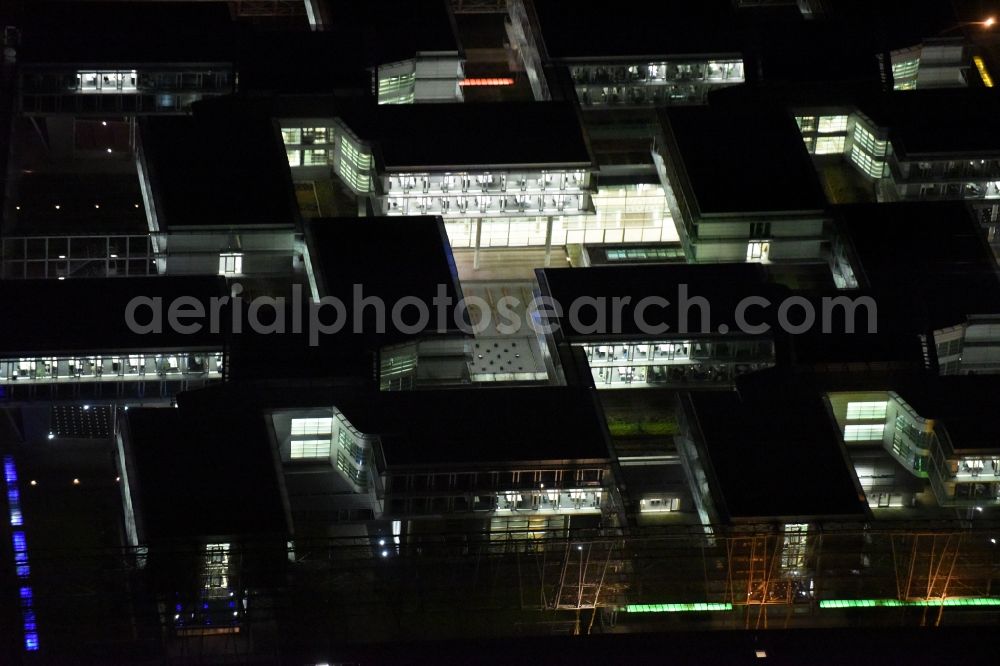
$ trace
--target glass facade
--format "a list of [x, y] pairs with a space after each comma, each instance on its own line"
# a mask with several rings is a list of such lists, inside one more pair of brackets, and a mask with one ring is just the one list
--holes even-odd
[[290, 167], [326, 165], [332, 163], [332, 153], [335, 143], [335, 133], [333, 128], [325, 127], [286, 127], [281, 130], [282, 139], [286, 149], [286, 155]]
[[849, 115], [844, 114], [835, 115], [796, 115], [795, 119], [799, 128], [808, 151], [812, 154], [818, 155], [843, 153], [847, 143]]
[[868, 126], [867, 122], [858, 113], [830, 115], [799, 115], [795, 118], [808, 151], [814, 155], [846, 154], [854, 165], [863, 173], [872, 178], [882, 178], [886, 173], [886, 157], [888, 150], [888, 141], [877, 137], [877, 129]]
[[846, 140], [844, 136], [822, 136], [815, 139], [815, 148], [814, 152], [816, 155], [835, 154], [843, 153]]
[[162, 237], [146, 234], [142, 235], [72, 236], [55, 236], [7, 237], [0, 240], [1, 247], [0, 264], [3, 279], [37, 278], [60, 279], [89, 277], [140, 276], [157, 275], [157, 259], [161, 258], [154, 246]]
[[[662, 187], [650, 183], [603, 187], [590, 196], [595, 211], [580, 215], [553, 215], [551, 243], [555, 246], [570, 244], [611, 244], [641, 242], [674, 242], [679, 238], [669, 211]], [[540, 215], [515, 218], [484, 219], [481, 224], [480, 248], [545, 246], [548, 218]], [[455, 249], [476, 247], [476, 219], [446, 219], [445, 225], [451, 245]]]
[[371, 150], [357, 138], [345, 132], [339, 135], [340, 139], [337, 143], [333, 153], [333, 162], [334, 170], [343, 181], [357, 193], [367, 193], [373, 190], [373, 161]]
[[859, 121], [855, 125], [850, 152], [850, 157], [853, 163], [863, 172], [873, 178], [882, 178], [885, 174], [885, 158], [887, 150], [887, 141], [877, 139], [873, 133]]
[[581, 345], [587, 357], [597, 388], [611, 388], [732, 382], [739, 375], [773, 365], [773, 344], [769, 341], [754, 339], [734, 339], [724, 341], [670, 341], [639, 343], [595, 344]]
[[809, 524], [799, 524], [785, 524], [781, 556], [781, 569], [785, 572], [797, 572], [805, 567]]
[[849, 402], [847, 408], [847, 420], [884, 420], [888, 409], [888, 401], [868, 401], [866, 402]]
[[157, 379], [192, 378], [221, 379], [223, 371], [223, 353], [218, 352], [170, 353], [151, 353], [98, 356], [62, 356], [28, 357], [0, 360], [0, 384], [85, 382], [144, 381]]
[[323, 126], [317, 126], [315, 121], [309, 124], [304, 121], [284, 120], [281, 134], [290, 167], [319, 167], [330, 165], [339, 178], [357, 194], [371, 193], [373, 186], [373, 170], [374, 164], [370, 148], [337, 119], [328, 119]]
[[[893, 460], [915, 477], [928, 480], [939, 506], [978, 506], [1000, 502], [1000, 447], [971, 455], [955, 449], [946, 424], [922, 417], [896, 392], [887, 392], [888, 400], [872, 400], [846, 401], [847, 394], [827, 394], [835, 413], [840, 409], [838, 421], [856, 421], [844, 424], [844, 442], [878, 442]], [[855, 464], [855, 469], [869, 497], [869, 504], [882, 508], [904, 506], [903, 492], [895, 484], [885, 482], [893, 477], [892, 468], [872, 462], [869, 457], [864, 462]], [[882, 421], [874, 423], [863, 421]]]
[[589, 173], [582, 170], [542, 170], [515, 172], [461, 172], [408, 174], [391, 174], [383, 177], [384, 195], [379, 197], [379, 205], [383, 215], [440, 215], [446, 217], [498, 217], [584, 214], [591, 211]]
[[630, 248], [608, 249], [605, 254], [608, 263], [635, 263], [654, 262], [683, 261], [685, 256], [682, 247], [642, 247], [640, 248]]
[[377, 74], [377, 96], [379, 104], [409, 104], [414, 102], [416, 80], [415, 63], [412, 59], [400, 63], [379, 67]]
[[119, 71], [99, 70], [95, 71], [81, 71], [76, 74], [76, 91], [83, 93], [102, 93], [107, 94], [111, 93], [134, 92], [138, 90], [137, 81], [138, 75], [136, 70]]
[[192, 103], [206, 96], [226, 94], [233, 91], [234, 77], [229, 65], [180, 69], [75, 69], [69, 70], [47, 65], [27, 65], [20, 74], [22, 112], [29, 113], [172, 113], [187, 111]]
[[872, 424], [860, 425], [852, 424], [845, 426], [844, 439], [846, 442], [867, 441], [881, 440], [884, 432], [885, 424]]
[[625, 64], [611, 64], [574, 65], [569, 68], [579, 102], [584, 106], [702, 104], [708, 92], [714, 88], [742, 83], [744, 79], [744, 65], [740, 58], [695, 61], [691, 60], [678, 60]]
[[916, 88], [922, 53], [920, 45], [911, 48], [895, 50], [890, 53], [891, 59], [891, 67], [894, 90], [912, 90]]
[[370, 445], [367, 437], [353, 428], [341, 414], [335, 412], [335, 416], [317, 417], [295, 417], [291, 418], [289, 445], [287, 459], [293, 461], [321, 461], [332, 465], [362, 492], [368, 488], [369, 481], [366, 464]]

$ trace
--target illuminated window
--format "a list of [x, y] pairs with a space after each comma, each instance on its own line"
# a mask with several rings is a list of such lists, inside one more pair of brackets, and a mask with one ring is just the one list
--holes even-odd
[[411, 72], [396, 76], [392, 76], [385, 78], [380, 78], [378, 82], [378, 104], [406, 104], [413, 103], [415, 95], [415, 73]]
[[847, 420], [884, 419], [887, 413], [888, 401], [873, 401], [871, 402], [849, 402], [847, 409]]
[[326, 150], [320, 149], [311, 149], [303, 151], [303, 165], [309, 166], [312, 165], [325, 165], [328, 161], [328, 154]]
[[91, 93], [135, 93], [137, 89], [137, 70], [114, 71], [100, 70], [94, 71], [78, 72], [76, 77], [77, 81], [77, 89], [82, 92]]
[[805, 566], [808, 531], [808, 524], [785, 524], [781, 563], [782, 569], [789, 570], [799, 569]]
[[876, 157], [881, 157], [885, 155], [887, 146], [886, 140], [879, 140], [870, 132], [860, 125], [858, 125], [854, 134], [854, 142], [856, 147], [860, 147], [870, 154]]
[[796, 121], [800, 129], [803, 133], [816, 131], [816, 116], [797, 116]]
[[918, 73], [920, 61], [919, 57], [900, 61], [892, 64], [892, 71], [894, 86], [894, 90], [908, 90], [916, 88], [916, 78]]
[[836, 136], [834, 137], [818, 137], [816, 143], [815, 154], [819, 155], [828, 154], [843, 153], [845, 142], [845, 136]]
[[350, 187], [359, 192], [367, 192], [371, 190], [371, 179], [370, 175], [372, 164], [372, 157], [370, 153], [366, 153], [345, 136], [340, 143], [340, 159], [334, 165], [339, 175]]
[[242, 274], [242, 267], [243, 253], [224, 253], [219, 255], [219, 276], [234, 276]]
[[327, 143], [329, 134], [327, 128], [307, 128], [302, 130], [302, 141], [304, 144], [319, 143]]
[[206, 544], [205, 549], [202, 576], [204, 597], [210, 599], [224, 598], [228, 597], [229, 585], [230, 543], [216, 543], [214, 544]]
[[332, 417], [323, 417], [321, 418], [293, 418], [291, 421], [291, 436], [317, 435], [326, 435], [328, 436], [332, 434]]
[[765, 263], [768, 261], [769, 249], [769, 242], [763, 241], [752, 241], [747, 244], [746, 262], [758, 262]]
[[847, 130], [848, 116], [844, 115], [836, 116], [823, 116], [819, 117], [818, 130], [821, 133], [831, 133], [844, 132]]
[[290, 458], [295, 459], [324, 458], [329, 458], [331, 451], [331, 443], [330, 439], [311, 439], [307, 440], [291, 440]]
[[294, 145], [302, 143], [302, 130], [298, 128], [287, 128], [281, 130], [283, 140], [286, 145]]
[[290, 167], [296, 167], [301, 165], [301, 151], [297, 150], [286, 150], [287, 159]]
[[872, 157], [868, 154], [855, 148], [851, 154], [851, 160], [865, 173], [874, 178], [880, 178], [884, 175], [885, 166], [884, 161]]
[[338, 443], [342, 449], [349, 453], [357, 460], [363, 460], [364, 456], [364, 449], [350, 437], [345, 429], [341, 428], [338, 433]]
[[884, 424], [876, 424], [872, 425], [845, 425], [844, 440], [848, 442], [861, 441], [872, 441], [882, 439], [884, 428]]

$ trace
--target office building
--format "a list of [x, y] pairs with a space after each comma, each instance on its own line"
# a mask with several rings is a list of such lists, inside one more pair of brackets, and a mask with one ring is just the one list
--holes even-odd
[[[956, 637], [974, 634], [977, 649], [1000, 613], [1000, 448], [994, 406], [1000, 355], [1000, 280], [996, 266], [997, 171], [994, 23], [953, 3], [722, 1], [569, 6], [551, 0], [14, 2], [0, 8], [4, 57], [0, 67], [0, 458], [3, 464], [0, 534], [0, 663], [422, 662], [495, 656], [505, 661], [576, 658], [685, 659], [681, 646], [698, 644], [695, 661], [821, 660], [812, 631], [836, 632], [842, 646], [889, 639], [894, 659], [907, 660], [929, 640], [962, 661]], [[664, 649], [633, 649], [632, 634]]]

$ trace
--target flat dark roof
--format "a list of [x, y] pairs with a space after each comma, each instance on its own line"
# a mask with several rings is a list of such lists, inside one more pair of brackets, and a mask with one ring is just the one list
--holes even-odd
[[591, 390], [563, 387], [383, 392], [374, 400], [346, 400], [335, 404], [352, 424], [363, 432], [380, 435], [382, 453], [388, 469], [429, 466], [440, 467], [458, 467], [483, 464], [554, 463], [565, 461], [604, 463], [610, 458], [595, 396]]
[[600, 409], [594, 390], [574, 387], [469, 388], [387, 392], [324, 384], [291, 384], [276, 390], [261, 386], [230, 383], [183, 393], [177, 398], [180, 405], [203, 404], [206, 408], [228, 404], [246, 405], [262, 412], [315, 407], [336, 407], [359, 432], [382, 437], [385, 460], [389, 468], [410, 467], [480, 466], [491, 463], [506, 466], [528, 463], [555, 463], [570, 461], [608, 462], [609, 456]]
[[1000, 133], [996, 129], [996, 120], [1000, 115], [1000, 89], [981, 87], [925, 89], [891, 92], [881, 96], [870, 96], [859, 103], [860, 109], [876, 123], [889, 129], [889, 137], [895, 150], [903, 159], [926, 155], [946, 155], [956, 153], [969, 158], [981, 155], [995, 157], [1000, 151]]
[[569, 102], [503, 102], [378, 105], [370, 98], [326, 95], [281, 97], [269, 112], [278, 118], [339, 118], [361, 139], [373, 145], [379, 169], [400, 170], [439, 169], [445, 167], [494, 169], [512, 166], [540, 167], [550, 165], [586, 168], [593, 164], [576, 105]]
[[[423, 335], [462, 335], [462, 330], [455, 322], [456, 306], [462, 295], [451, 251], [440, 218], [429, 216], [403, 217], [318, 218], [305, 221], [304, 227], [312, 268], [321, 297], [333, 297], [344, 305], [344, 324], [337, 332], [318, 332], [316, 345], [310, 345], [308, 301], [311, 297], [309, 285], [301, 286], [301, 333], [293, 328], [294, 306], [285, 307], [285, 333], [259, 334], [245, 325], [241, 334], [233, 336], [231, 375], [240, 378], [293, 377], [372, 377], [374, 356], [381, 347], [413, 340]], [[416, 334], [409, 328], [419, 322], [416, 304], [404, 306], [399, 327], [391, 316], [394, 305], [416, 298], [430, 315], [426, 325]], [[384, 327], [379, 329], [379, 314], [374, 305], [360, 308], [360, 330], [355, 328], [355, 284], [362, 299], [379, 299], [384, 305]], [[338, 316], [333, 306], [324, 306], [319, 314], [322, 323], [331, 326]], [[438, 284], [448, 300], [441, 309], [446, 328], [438, 330]], [[264, 293], [294, 298], [291, 288], [268, 285]], [[264, 318], [271, 321], [270, 308]]]
[[529, 14], [533, 9], [537, 18], [546, 51], [551, 59], [589, 59], [697, 55], [740, 52], [742, 45], [733, 4], [727, 0], [702, 0], [698, 2], [665, 2], [653, 0], [626, 0], [611, 7], [590, 3], [574, 5], [571, 9], [561, 0], [527, 0]]
[[[6, 323], [0, 336], [0, 354], [9, 358], [15, 356], [102, 353], [154, 350], [222, 348], [225, 333], [212, 334], [206, 321], [200, 332], [188, 335], [172, 331], [167, 320], [167, 309], [173, 300], [182, 297], [193, 297], [203, 304], [207, 314], [211, 298], [228, 294], [223, 279], [214, 277], [174, 277], [115, 278], [82, 278], [62, 280], [0, 280], [0, 318]], [[128, 327], [125, 316], [128, 303], [135, 297], [162, 298], [163, 333], [135, 334]], [[139, 323], [150, 321], [151, 314], [147, 306], [137, 309], [136, 318]], [[220, 319], [224, 323], [228, 320], [224, 313]]]
[[[403, 299], [417, 298], [434, 314], [434, 299], [440, 290], [452, 303], [445, 308], [447, 330], [438, 332], [461, 332], [455, 321], [455, 305], [462, 295], [454, 259], [441, 218], [434, 216], [407, 216], [401, 217], [327, 218], [309, 220], [306, 224], [307, 242], [320, 295], [338, 298], [353, 312], [355, 285], [359, 285], [364, 296], [377, 296], [385, 302], [387, 310]], [[365, 330], [370, 334], [375, 327], [374, 309], [365, 311]], [[425, 330], [434, 331], [437, 327], [437, 318], [433, 315]], [[407, 337], [400, 331], [387, 331], [388, 338]], [[411, 312], [408, 321], [415, 320], [416, 314]]]
[[1000, 284], [994, 259], [981, 230], [964, 201], [906, 202], [840, 206], [835, 209], [837, 219], [857, 258], [856, 272], [876, 298], [911, 306], [912, 316], [923, 322], [925, 330], [936, 330], [964, 322], [968, 315], [1000, 313]]
[[938, 420], [943, 423], [955, 450], [1000, 450], [1000, 412], [995, 407], [995, 397], [1000, 391], [1000, 377], [993, 375], [929, 376], [922, 381], [912, 381], [895, 385], [892, 388], [924, 418]]
[[388, 169], [417, 169], [421, 167], [470, 167], [497, 168], [516, 165], [569, 165], [590, 166], [592, 162], [575, 104], [568, 102], [503, 102], [497, 103], [424, 104], [363, 106], [346, 112], [343, 118], [354, 131], [377, 146], [377, 160], [381, 167]]
[[672, 107], [659, 110], [665, 130], [678, 149], [673, 157], [681, 165], [701, 215], [793, 211], [819, 211], [825, 208], [826, 200], [814, 167], [792, 115], [786, 110], [776, 106], [746, 106], [714, 104], [708, 106]]
[[[962, 18], [955, 14], [956, 4], [960, 6], [966, 3], [954, 3], [947, 0], [924, 0], [920, 5], [920, 12], [913, 11], [914, 6], [911, 0], [838, 0], [834, 2], [823, 3], [825, 18], [839, 23], [855, 31], [865, 29], [870, 33], [878, 36], [886, 49], [896, 49], [919, 45], [924, 39], [931, 38], [965, 20], [980, 20], [979, 11], [986, 11], [977, 3], [969, 3], [968, 7], [974, 15]], [[947, 32], [947, 36], [961, 36], [960, 31]]]
[[[542, 295], [552, 297], [562, 308], [562, 316], [556, 319], [562, 337], [572, 342], [581, 342], [619, 338], [652, 339], [691, 336], [718, 335], [719, 326], [724, 324], [733, 335], [739, 334], [735, 314], [740, 301], [749, 296], [762, 296], [775, 303], [791, 292], [783, 286], [767, 282], [766, 270], [760, 264], [744, 263], [721, 264], [671, 264], [577, 268], [537, 269], [536, 274]], [[664, 308], [657, 302], [650, 302], [639, 318], [651, 326], [668, 325], [669, 329], [659, 334], [642, 330], [637, 323], [637, 307], [643, 300], [653, 297], [666, 299], [670, 304]], [[680, 296], [684, 288], [689, 302], [698, 297], [707, 299], [710, 321], [707, 330], [702, 327], [701, 307], [694, 304], [687, 308], [681, 307]], [[596, 309], [582, 299], [595, 299], [604, 304], [606, 332], [595, 331]], [[614, 332], [613, 299], [626, 297], [632, 300], [622, 303], [619, 332]], [[577, 316], [570, 317], [570, 307], [575, 302], [581, 303]], [[769, 315], [755, 312], [753, 323], [762, 323]], [[680, 319], [686, 314], [687, 320], [685, 327]]]
[[[809, 301], [817, 320], [808, 331], [797, 334], [785, 333], [780, 338], [787, 343], [792, 355], [790, 359], [797, 365], [818, 366], [834, 364], [871, 364], [875, 366], [888, 364], [897, 369], [904, 367], [913, 369], [924, 368], [925, 360], [919, 336], [926, 333], [925, 320], [914, 312], [920, 309], [919, 297], [904, 292], [890, 299], [878, 291], [829, 289], [821, 292], [795, 294]], [[802, 322], [804, 315], [797, 305], [790, 310], [789, 319], [794, 323]]]
[[18, 60], [31, 63], [106, 64], [113, 67], [142, 63], [203, 63], [232, 61], [240, 26], [233, 22], [228, 7], [221, 3], [207, 2], [66, 2], [33, 1], [24, 3], [26, 11], [17, 26], [22, 32], [21, 44], [18, 48]]
[[288, 531], [278, 479], [278, 470], [263, 416], [241, 408], [239, 404], [228, 404], [225, 410], [204, 410], [195, 405], [182, 408], [133, 408], [125, 414], [129, 450], [134, 476], [129, 478], [130, 488], [137, 500], [145, 535], [150, 540], [239, 535], [283, 534]]
[[224, 102], [197, 108], [194, 116], [147, 117], [140, 120], [142, 152], [157, 203], [160, 227], [166, 229], [181, 226], [220, 226], [291, 225], [297, 222], [298, 212], [284, 148], [273, 122], [266, 114]]
[[354, 0], [326, 0], [332, 19], [329, 29], [341, 40], [348, 40], [354, 46], [360, 46], [366, 54], [370, 65], [385, 64], [414, 57], [417, 52], [431, 53], [456, 51], [460, 49], [447, 0], [380, 0], [376, 2], [358, 2]]
[[747, 79], [767, 84], [800, 82], [805, 84], [826, 85], [847, 82], [864, 82], [880, 84], [888, 78], [890, 70], [887, 58], [881, 58], [882, 46], [880, 31], [868, 27], [867, 18], [848, 22], [834, 19], [804, 20], [799, 16], [797, 21], [769, 21], [759, 23], [755, 47], [748, 58]]
[[717, 508], [728, 519], [854, 517], [866, 516], [866, 503], [857, 486], [854, 472], [849, 467], [834, 423], [818, 393], [799, 390], [785, 381], [775, 381], [751, 391], [706, 391], [688, 393], [688, 399], [704, 439], [704, 447], [723, 505]]

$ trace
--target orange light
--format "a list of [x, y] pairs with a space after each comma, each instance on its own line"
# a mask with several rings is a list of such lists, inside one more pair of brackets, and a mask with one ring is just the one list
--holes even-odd
[[492, 77], [490, 78], [468, 78], [459, 82], [459, 85], [463, 87], [481, 87], [504, 86], [514, 85], [514, 79], [507, 77]]
[[988, 28], [994, 26], [996, 23], [996, 18], [991, 16], [986, 19], [982, 22], [984, 26]]

